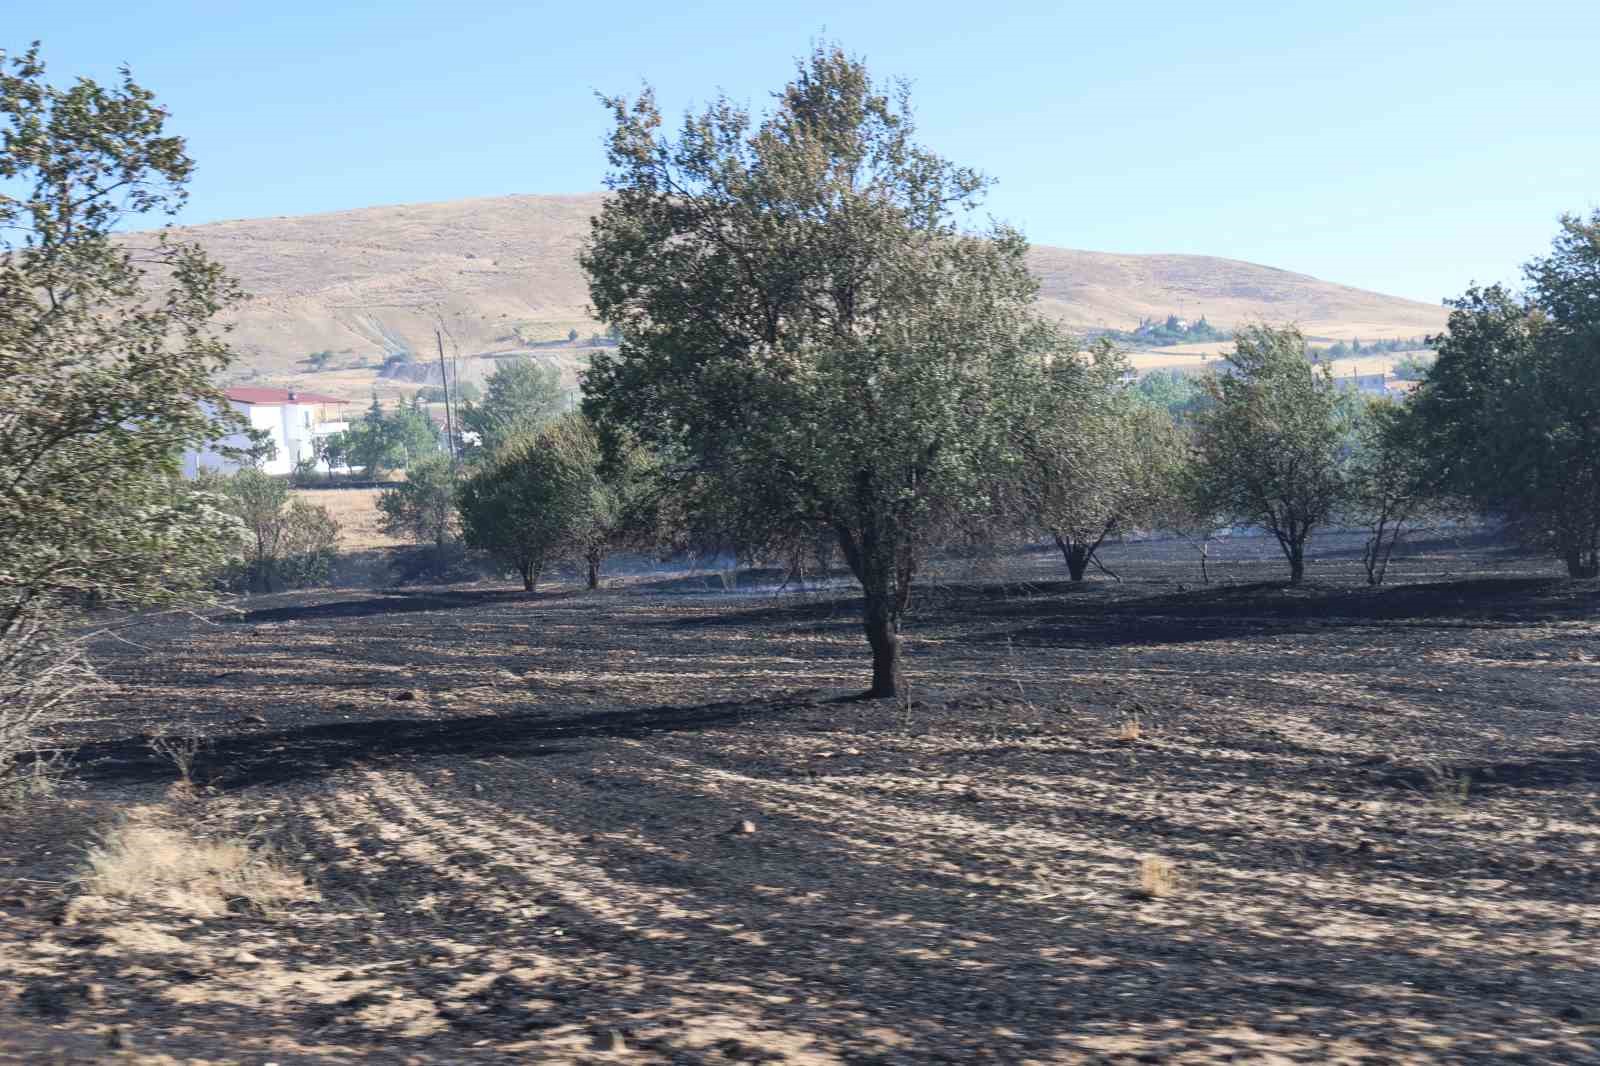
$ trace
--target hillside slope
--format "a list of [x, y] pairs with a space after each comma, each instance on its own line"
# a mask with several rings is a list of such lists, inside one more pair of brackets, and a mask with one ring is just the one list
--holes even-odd
[[[576, 259], [601, 195], [517, 196], [361, 209], [328, 214], [221, 222], [181, 229], [178, 235], [197, 240], [241, 279], [252, 300], [232, 316], [235, 343], [249, 366], [264, 372], [284, 371], [313, 351], [331, 350], [339, 362], [380, 358], [398, 348], [432, 352], [434, 323], [442, 319], [465, 355], [527, 348], [533, 342], [563, 338], [571, 328], [586, 336], [596, 328], [586, 313], [587, 293]], [[1440, 329], [1443, 309], [1249, 263], [1203, 256], [1118, 254], [1038, 247], [1031, 253], [1046, 310], [1073, 328], [1131, 328], [1139, 318], [1180, 311], [1224, 327], [1250, 321], [1296, 321], [1311, 334], [1326, 337], [1414, 336]]]

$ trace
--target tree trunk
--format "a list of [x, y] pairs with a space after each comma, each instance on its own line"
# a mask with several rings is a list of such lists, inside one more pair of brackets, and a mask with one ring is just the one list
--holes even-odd
[[893, 591], [885, 590], [879, 594], [868, 591], [865, 598], [865, 628], [873, 659], [873, 677], [872, 686], [868, 693], [869, 698], [892, 698], [898, 695], [900, 684], [901, 642], [898, 612], [893, 610]]
[[1290, 565], [1290, 585], [1300, 585], [1304, 578], [1304, 548], [1303, 543], [1295, 543], [1288, 548], [1288, 558]]
[[519, 571], [523, 581], [524, 592], [534, 592], [542, 572], [542, 564], [536, 563], [527, 563], [519, 566]]
[[587, 558], [588, 567], [587, 574], [587, 589], [594, 590], [599, 588], [601, 567], [601, 557], [596, 553], [591, 552]]
[[897, 558], [894, 544], [886, 544], [871, 529], [858, 539], [847, 527], [839, 526], [838, 531], [840, 545], [848, 564], [862, 586], [864, 602], [864, 627], [873, 658], [873, 684], [866, 695], [868, 699], [895, 698], [900, 692], [901, 666], [900, 621], [907, 603], [913, 566]]
[[1093, 553], [1093, 548], [1078, 541], [1070, 541], [1057, 534], [1054, 539], [1063, 556], [1069, 571], [1070, 579], [1074, 582], [1081, 582], [1085, 579], [1086, 571]]
[[1586, 561], [1583, 551], [1578, 548], [1570, 548], [1562, 552], [1570, 579], [1586, 579], [1600, 576], [1600, 552], [1591, 551]]

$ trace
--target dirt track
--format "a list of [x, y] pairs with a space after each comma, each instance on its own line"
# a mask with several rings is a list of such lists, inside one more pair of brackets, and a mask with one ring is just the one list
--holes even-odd
[[[192, 811], [202, 825], [272, 838], [318, 884], [324, 899], [282, 916], [192, 920], [137, 908], [58, 925], [63, 888], [0, 879], [0, 1033], [15, 1021], [13, 1049], [93, 1045], [116, 1026], [144, 1053], [237, 1062], [829, 1062], [1600, 1061], [1600, 980], [1594, 972], [1600, 867], [1600, 588], [1552, 578], [1541, 561], [1458, 555], [1407, 560], [1400, 574], [1431, 583], [1360, 589], [1347, 560], [1323, 560], [1308, 591], [1247, 583], [1275, 572], [1241, 560], [1225, 586], [1196, 587], [1188, 565], [1136, 546], [1108, 559], [1131, 580], [1064, 587], [1047, 556], [1024, 561], [1009, 585], [932, 588], [910, 632], [910, 705], [851, 701], [866, 672], [856, 612], [848, 597], [714, 596], [673, 580], [586, 596], [485, 590], [333, 591], [256, 601], [239, 621], [161, 623], [108, 648], [108, 673], [124, 687], [78, 728], [81, 790], [52, 824], [0, 823], [0, 875], [63, 881], [72, 847], [119, 804], [159, 799], [174, 777], [138, 734], [172, 722], [212, 738], [197, 775], [216, 789]], [[1140, 858], [1171, 859], [1182, 880], [1175, 895], [1147, 900], [1131, 891]], [[52, 1018], [20, 992], [79, 983], [95, 989]], [[1144, 737], [1119, 743], [1118, 725], [1136, 716]]]

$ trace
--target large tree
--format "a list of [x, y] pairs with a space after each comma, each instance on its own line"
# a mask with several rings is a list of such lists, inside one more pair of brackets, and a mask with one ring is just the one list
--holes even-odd
[[1453, 302], [1446, 333], [1434, 341], [1439, 355], [1419, 388], [1415, 406], [1440, 485], [1503, 517], [1524, 540], [1556, 553], [1572, 577], [1600, 577], [1600, 210], [1586, 219], [1565, 215], [1549, 256], [1534, 259], [1525, 267], [1528, 294], [1519, 297], [1502, 287], [1472, 288]]
[[1340, 393], [1326, 366], [1314, 367], [1308, 359], [1304, 337], [1297, 329], [1259, 326], [1239, 331], [1226, 368], [1208, 381], [1214, 406], [1199, 416], [1196, 429], [1198, 511], [1261, 527], [1275, 538], [1289, 564], [1291, 584], [1303, 581], [1306, 545], [1315, 530], [1339, 513], [1351, 494], [1348, 465], [1354, 410], [1352, 399]]
[[864, 624], [873, 659], [872, 697], [892, 697], [900, 686], [901, 624], [932, 521], [986, 505], [984, 478], [1003, 449], [1004, 422], [1029, 361], [1056, 339], [1034, 316], [1035, 283], [1024, 262], [1025, 241], [1004, 228], [977, 234], [963, 228], [961, 216], [978, 202], [986, 181], [916, 145], [907, 89], [874, 84], [863, 64], [832, 47], [817, 47], [760, 118], [726, 97], [685, 119], [676, 138], [668, 137], [652, 94], [606, 100], [616, 124], [609, 143], [609, 194], [582, 258], [598, 316], [621, 331], [617, 349], [596, 353], [584, 383], [587, 409], [597, 420], [624, 425], [667, 457], [735, 484], [760, 480], [781, 502], [770, 514], [832, 529], [864, 594]]
[[17, 56], [0, 50], [0, 781], [26, 763], [15, 758], [70, 698], [85, 675], [81, 654], [63, 634], [65, 605], [91, 600], [150, 605], [193, 592], [215, 572], [238, 542], [239, 526], [215, 493], [185, 491], [178, 478], [182, 451], [225, 436], [230, 428], [211, 414], [230, 410], [211, 380], [230, 360], [230, 352], [209, 323], [236, 295], [233, 284], [198, 248], [155, 233], [115, 234], [144, 215], [172, 214], [182, 205], [192, 166], [181, 139], [165, 132], [166, 114], [125, 69], [116, 84], [50, 82], [37, 46]]
[[176, 490], [180, 453], [233, 429], [211, 412], [230, 410], [212, 382], [232, 357], [210, 320], [238, 295], [232, 283], [198, 246], [171, 240], [163, 231], [115, 235], [139, 216], [175, 213], [184, 203], [192, 166], [181, 139], [165, 132], [166, 114], [126, 70], [115, 86], [82, 79], [63, 87], [49, 82], [37, 46], [18, 56], [0, 51], [0, 546], [0, 634], [32, 603], [66, 594], [147, 604], [193, 588], [233, 544], [236, 528], [213, 495]]

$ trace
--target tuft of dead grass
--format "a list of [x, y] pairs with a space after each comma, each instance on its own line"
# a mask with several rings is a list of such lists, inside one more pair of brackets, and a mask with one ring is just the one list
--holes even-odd
[[180, 827], [157, 822], [161, 812], [146, 807], [134, 811], [87, 851], [86, 870], [79, 883], [87, 895], [153, 904], [201, 917], [217, 916], [242, 907], [266, 913], [289, 903], [319, 899], [318, 892], [271, 850], [238, 838], [206, 837]]
[[1138, 716], [1134, 715], [1125, 719], [1120, 725], [1116, 739], [1121, 743], [1133, 743], [1142, 739], [1142, 727]]
[[1177, 893], [1179, 881], [1175, 866], [1168, 860], [1154, 856], [1147, 856], [1140, 861], [1135, 889], [1137, 895], [1146, 898], [1165, 898]]

